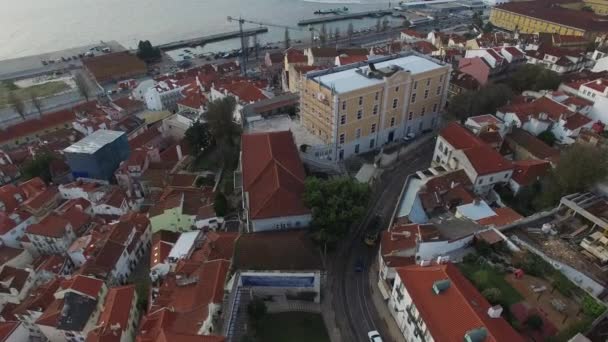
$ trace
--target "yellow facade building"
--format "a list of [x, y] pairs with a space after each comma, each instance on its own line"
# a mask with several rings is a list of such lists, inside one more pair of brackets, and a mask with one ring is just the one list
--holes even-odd
[[[541, 32], [558, 33], [562, 35], [566, 35], [583, 36], [589, 40], [593, 40], [597, 37], [608, 33], [608, 21], [606, 17], [602, 17], [590, 11], [575, 9], [570, 6], [567, 8], [541, 0], [534, 1], [505, 3], [492, 8], [490, 16], [490, 22], [495, 26], [502, 29], [524, 33], [537, 33]], [[588, 6], [593, 7], [592, 2], [597, 3], [596, 7], [599, 13], [605, 10], [601, 6], [608, 2], [608, 0], [588, 0]]]
[[418, 53], [408, 52], [399, 55], [383, 57], [360, 63], [348, 65], [342, 67], [308, 73], [302, 83], [300, 106], [301, 122], [306, 129], [322, 140], [326, 145], [320, 150], [316, 154], [332, 160], [340, 160], [356, 154], [378, 149], [385, 144], [400, 139], [409, 134], [418, 134], [424, 130], [436, 128], [439, 122], [439, 114], [446, 102], [451, 66]]

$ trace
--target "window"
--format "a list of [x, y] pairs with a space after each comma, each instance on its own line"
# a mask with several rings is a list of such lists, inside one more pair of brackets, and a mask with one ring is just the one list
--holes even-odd
[[362, 117], [362, 111], [360, 108], [357, 112], [357, 118], [359, 121]]
[[412, 93], [411, 100], [410, 102], [413, 103], [411, 104], [415, 103], [416, 97], [416, 93], [414, 93], [413, 95]]
[[430, 77], [428, 80], [427, 78], [427, 84], [426, 82], [427, 87], [430, 86], [431, 81]]
[[414, 112], [410, 111], [408, 116], [408, 120], [412, 120], [413, 114], [413, 113]]
[[375, 101], [378, 101], [379, 97], [379, 92], [376, 92], [375, 95]]
[[339, 138], [339, 142], [340, 144], [344, 144], [345, 140], [345, 134], [343, 133], [341, 134], [340, 134]]
[[374, 105], [372, 114], [375, 115], [378, 113], [378, 105]]
[[429, 91], [427, 90], [425, 90], [424, 95], [424, 99], [427, 99], [429, 94]]
[[483, 184], [483, 178], [480, 178], [478, 182], [478, 184]]
[[489, 181], [492, 182], [493, 182], [494, 178], [493, 180], [493, 177], [490, 177]]
[[440, 95], [442, 87], [440, 85], [438, 88], [437, 86], [436, 95]]
[[392, 108], [397, 108], [398, 103], [398, 99], [393, 99]]
[[354, 153], [357, 154], [359, 153], [359, 144], [356, 144], [355, 147]]
[[421, 116], [424, 116], [425, 112], [426, 108], [425, 110], [425, 107], [422, 107], [421, 114]]
[[358, 102], [359, 105], [362, 105], [363, 103], [363, 97], [360, 96]]
[[342, 125], [346, 124], [346, 115], [341, 115], [340, 120], [340, 124]]
[[504, 176], [504, 178], [508, 178], [509, 174], [507, 172]]
[[392, 117], [390, 123], [390, 127], [393, 127], [395, 124], [395, 119], [396, 118]]
[[437, 111], [438, 104], [436, 102], [433, 106], [433, 113], [436, 113]]
[[361, 128], [357, 128], [356, 133], [356, 137], [357, 139], [360, 138], [361, 134]]
[[342, 110], [345, 110], [346, 108], [346, 103], [344, 100], [342, 103]]
[[372, 139], [371, 138], [369, 147], [370, 149], [374, 148], [375, 143], [375, 139]]
[[375, 133], [376, 131], [376, 125], [375, 123], [371, 125], [371, 133]]
[[438, 147], [439, 150], [441, 151], [443, 148], [443, 144], [440, 140]]
[[439, 79], [439, 82], [443, 82], [443, 75], [441, 75]]
[[418, 82], [416, 81], [415, 80], [413, 89], [417, 89]]
[[398, 86], [395, 88], [395, 92], [398, 92], [399, 91], [399, 87]]

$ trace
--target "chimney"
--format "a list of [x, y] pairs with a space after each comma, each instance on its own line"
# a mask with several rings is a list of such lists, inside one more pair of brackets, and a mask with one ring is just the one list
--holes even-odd
[[432, 288], [436, 295], [438, 295], [446, 290], [450, 287], [451, 283], [449, 279], [443, 279], [445, 280], [441, 280], [435, 281]]
[[496, 305], [491, 307], [489, 307], [487, 312], [489, 317], [492, 318], [500, 318], [502, 313], [503, 309], [501, 305]]

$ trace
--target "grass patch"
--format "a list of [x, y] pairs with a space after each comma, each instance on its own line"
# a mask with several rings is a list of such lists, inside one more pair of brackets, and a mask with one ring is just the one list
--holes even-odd
[[481, 292], [487, 289], [494, 288], [498, 289], [500, 292], [500, 304], [507, 308], [513, 304], [519, 302], [523, 299], [522, 295], [509, 284], [505, 279], [506, 274], [488, 265], [482, 265], [471, 262], [463, 262], [459, 264], [459, 266], [462, 272], [476, 287]]
[[8, 106], [8, 100], [7, 102], [9, 92], [14, 94], [25, 101], [29, 100], [30, 97], [30, 93], [35, 93], [39, 97], [47, 97], [69, 89], [69, 85], [62, 81], [52, 81], [24, 88], [17, 87], [13, 82], [0, 82], [0, 107]]
[[296, 312], [288, 312], [277, 314], [268, 314], [264, 316], [260, 322], [260, 326], [258, 332], [258, 340], [266, 342], [308, 342], [312, 341], [319, 342], [329, 342], [330, 340], [321, 315], [308, 313]]

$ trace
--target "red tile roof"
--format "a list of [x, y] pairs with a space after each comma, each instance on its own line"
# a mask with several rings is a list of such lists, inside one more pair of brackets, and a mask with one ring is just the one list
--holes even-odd
[[62, 110], [55, 112], [46, 114], [39, 118], [31, 119], [17, 124], [7, 129], [0, 130], [0, 143], [7, 142], [16, 139], [34, 134], [57, 126], [66, 124], [71, 125], [71, 122], [75, 120], [76, 116], [71, 110]]
[[39, 223], [33, 224], [26, 228], [26, 233], [28, 234], [44, 236], [56, 238], [62, 238], [66, 233], [66, 226], [71, 225], [68, 220], [56, 214], [51, 213], [40, 221]]
[[15, 197], [17, 195], [21, 196], [22, 200], [25, 200], [25, 195], [20, 188], [12, 184], [6, 184], [0, 188], [0, 201], [5, 205], [4, 210], [10, 212], [17, 208], [20, 204]]
[[61, 289], [68, 289], [82, 294], [88, 296], [92, 298], [97, 298], [101, 290], [104, 285], [104, 281], [94, 278], [81, 275], [76, 275], [68, 279], [65, 279], [61, 284]]
[[19, 293], [22, 291], [30, 274], [29, 272], [24, 269], [20, 269], [16, 268], [6, 265], [4, 265], [0, 274], [0, 281], [3, 285], [0, 288], [0, 293], [11, 294], [11, 289], [15, 289]]
[[51, 202], [55, 200], [59, 197], [59, 193], [57, 187], [51, 187], [47, 189], [31, 198], [27, 199], [22, 205], [27, 209], [35, 211], [39, 210]]
[[536, 159], [545, 160], [553, 162], [556, 162], [559, 157], [559, 151], [551, 147], [530, 133], [520, 128], [513, 128], [511, 132], [505, 138], [508, 144], [514, 143], [520, 146], [533, 155]]
[[561, 25], [568, 26], [594, 32], [604, 32], [608, 31], [608, 24], [603, 17], [596, 15], [592, 12], [580, 11], [563, 8], [555, 5], [550, 1], [527, 1], [525, 2], [516, 2], [504, 3], [496, 6], [497, 9], [503, 10], [534, 18], [536, 18]]
[[290, 131], [250, 134], [243, 134], [242, 140], [243, 187], [245, 191], [249, 193], [249, 214], [251, 219], [257, 219], [284, 216], [302, 215], [311, 212], [303, 204], [302, 198], [304, 187], [305, 172], [291, 133]]
[[431, 42], [425, 41], [416, 41], [411, 44], [412, 48], [417, 51], [423, 54], [427, 55], [438, 50]]
[[97, 322], [97, 327], [89, 333], [86, 341], [91, 342], [100, 342], [121, 341], [121, 334], [117, 334], [113, 328], [118, 326], [120, 333], [129, 330], [129, 319], [132, 308], [136, 305], [135, 285], [128, 285], [126, 286], [111, 288], [108, 291], [103, 308]]
[[209, 232], [203, 245], [202, 248], [194, 252], [191, 258], [192, 260], [201, 262], [217, 260], [231, 260], [234, 254], [235, 244], [239, 234], [235, 232]]
[[[455, 265], [449, 263], [441, 265], [423, 267], [417, 266], [410, 266], [397, 269], [397, 272], [433, 339], [437, 341], [457, 341], [462, 340], [467, 332], [473, 329], [484, 327], [488, 333], [484, 341], [491, 342], [497, 341], [516, 342], [525, 340], [502, 318], [490, 318], [487, 313], [490, 305], [487, 301], [461, 273]], [[450, 286], [437, 295], [433, 290], [434, 282], [446, 279], [450, 281]]]
[[410, 36], [415, 37], [421, 39], [426, 39], [427, 35], [411, 29], [404, 29], [406, 30], [402, 30], [401, 33]]
[[9, 342], [14, 341], [15, 336], [11, 336], [21, 324], [21, 322], [17, 321], [7, 321], [5, 322], [0, 322], [0, 341], [3, 342]]
[[183, 332], [183, 323], [190, 318], [186, 316], [175, 312], [168, 308], [165, 308], [152, 312], [143, 318], [139, 329], [139, 333], [136, 339], [137, 342], [171, 342], [175, 341], [184, 342], [225, 342], [226, 340], [224, 336], [204, 335], [197, 335], [197, 332]]
[[295, 49], [290, 49], [286, 51], [287, 62], [290, 63], [307, 63], [308, 59], [307, 56], [304, 55], [303, 51]]
[[46, 189], [46, 185], [43, 180], [39, 177], [35, 177], [18, 185], [28, 199], [40, 193]]
[[473, 167], [479, 175], [483, 175], [510, 170], [513, 168], [513, 164], [494, 149], [486, 145], [463, 149], [463, 152]]
[[39, 286], [35, 289], [31, 291], [30, 295], [25, 298], [12, 312], [13, 314], [20, 315], [28, 315], [28, 311], [35, 311], [42, 312], [46, 310], [51, 304], [55, 300], [54, 295], [58, 289], [61, 282], [60, 278], [56, 277], [50, 281]]
[[416, 238], [418, 230], [418, 224], [402, 224], [393, 226], [390, 230], [384, 230], [382, 233], [380, 245], [380, 250], [383, 256], [387, 256], [402, 251], [415, 248], [416, 246]]
[[517, 182], [521, 186], [526, 186], [531, 185], [538, 180], [547, 174], [551, 168], [551, 165], [549, 161], [541, 160], [537, 160], [531, 159], [529, 160], [522, 160], [514, 162], [514, 171], [512, 177], [513, 181]]
[[126, 51], [124, 52], [117, 52], [83, 59], [83, 64], [99, 83], [101, 83], [128, 78], [145, 74], [147, 71], [147, 64], [134, 55]]
[[493, 209], [496, 215], [484, 218], [477, 221], [478, 224], [486, 226], [494, 225], [496, 227], [500, 227], [514, 222], [523, 218], [524, 217], [512, 209], [508, 207], [502, 207], [500, 208]]
[[592, 122], [592, 119], [579, 113], [575, 113], [567, 118], [564, 127], [570, 130], [575, 130], [585, 126]]
[[456, 149], [462, 149], [485, 145], [482, 141], [470, 131], [459, 124], [455, 122], [451, 122], [444, 128], [440, 131], [439, 135], [444, 139], [451, 145]]
[[29, 219], [32, 216], [28, 213], [23, 211], [18, 210], [13, 212], [0, 211], [0, 235], [6, 234], [14, 228], [19, 224], [25, 220]]
[[10, 247], [5, 245], [1, 245], [3, 246], [0, 246], [0, 265], [4, 265], [5, 264], [11, 260], [17, 257], [23, 253], [24, 251], [23, 249]]
[[604, 93], [608, 87], [608, 79], [605, 78], [601, 78], [584, 84], [587, 87], [597, 91], [601, 93]]
[[346, 55], [340, 55], [339, 57], [338, 55], [339, 63], [340, 65], [344, 65], [356, 63], [360, 62], [365, 61], [367, 60], [367, 56], [363, 55], [356, 55], [352, 56]]
[[245, 102], [255, 102], [269, 98], [263, 94], [261, 90], [249, 82], [245, 81], [241, 81], [237, 82], [223, 85], [223, 89], [224, 89], [230, 94], [234, 95], [238, 97], [240, 101]]

